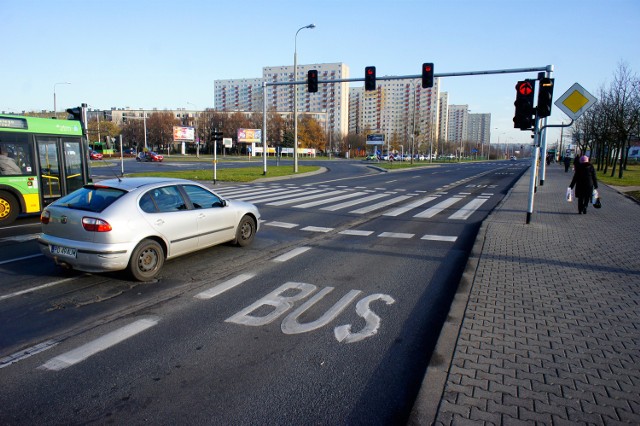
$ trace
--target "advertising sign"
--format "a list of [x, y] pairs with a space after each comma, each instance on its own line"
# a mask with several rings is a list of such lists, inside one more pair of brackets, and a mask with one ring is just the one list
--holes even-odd
[[261, 129], [238, 129], [238, 143], [253, 143], [261, 141]]
[[367, 136], [366, 145], [383, 145], [384, 143], [384, 134], [368, 134]]
[[173, 141], [195, 141], [195, 133], [193, 127], [189, 127], [173, 126]]

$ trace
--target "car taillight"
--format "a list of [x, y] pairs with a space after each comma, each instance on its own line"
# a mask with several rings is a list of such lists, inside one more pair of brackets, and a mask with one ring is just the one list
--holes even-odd
[[50, 221], [50, 212], [46, 210], [41, 213], [40, 220], [42, 224], [48, 224]]
[[86, 231], [93, 232], [108, 232], [112, 230], [111, 225], [105, 221], [97, 218], [87, 217], [83, 217], [82, 222], [83, 227]]

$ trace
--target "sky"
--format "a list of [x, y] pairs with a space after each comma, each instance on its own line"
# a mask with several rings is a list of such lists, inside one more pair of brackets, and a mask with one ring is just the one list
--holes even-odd
[[[376, 66], [377, 76], [419, 75], [423, 62], [433, 62], [435, 74], [554, 66], [554, 101], [577, 82], [594, 95], [609, 85], [622, 62], [636, 74], [640, 74], [640, 0], [439, 0], [335, 0], [313, 1], [287, 0], [178, 0], [81, 0], [0, 0], [2, 50], [5, 58], [0, 69], [0, 112], [52, 110], [55, 90], [58, 110], [86, 103], [92, 108], [197, 109], [212, 108], [215, 79], [261, 78], [263, 66], [292, 65], [296, 30], [313, 22], [317, 28], [301, 30], [297, 37], [297, 64], [344, 63], [350, 68], [350, 78], [362, 78], [365, 66]], [[518, 80], [537, 77], [537, 72], [441, 78], [441, 92], [448, 91], [450, 104], [467, 104], [471, 113], [492, 113], [491, 143], [531, 144], [531, 132], [513, 129], [515, 85]], [[571, 120], [554, 105], [549, 124], [567, 123]], [[560, 139], [560, 130], [548, 132], [548, 144]]]

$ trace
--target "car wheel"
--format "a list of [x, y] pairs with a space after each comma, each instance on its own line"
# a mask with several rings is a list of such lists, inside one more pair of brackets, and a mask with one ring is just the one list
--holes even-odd
[[11, 194], [5, 191], [0, 191], [0, 225], [10, 224], [16, 219], [20, 211], [20, 207], [18, 202], [15, 197]]
[[239, 246], [243, 247], [251, 244], [254, 238], [256, 230], [256, 224], [253, 218], [247, 215], [245, 215], [240, 221], [236, 232], [236, 236], [235, 243]]
[[150, 281], [158, 274], [164, 263], [164, 251], [160, 244], [155, 241], [146, 238], [137, 245], [133, 252], [129, 262], [129, 271], [134, 278], [139, 281]]

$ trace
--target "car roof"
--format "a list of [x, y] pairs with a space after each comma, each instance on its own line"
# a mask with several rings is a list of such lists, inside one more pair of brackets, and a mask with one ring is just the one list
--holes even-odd
[[140, 187], [161, 184], [195, 184], [197, 183], [186, 179], [155, 177], [130, 177], [132, 178], [109, 179], [96, 182], [92, 185], [100, 186], [104, 186], [121, 189], [127, 191], [131, 191]]

